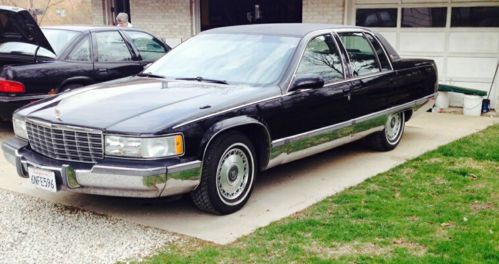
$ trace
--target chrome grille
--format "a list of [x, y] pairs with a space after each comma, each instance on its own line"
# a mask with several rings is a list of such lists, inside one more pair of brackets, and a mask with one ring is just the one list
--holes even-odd
[[31, 120], [26, 122], [26, 126], [30, 145], [33, 150], [43, 155], [54, 159], [81, 162], [90, 163], [94, 163], [103, 158], [103, 137], [101, 131], [70, 127], [36, 122]]

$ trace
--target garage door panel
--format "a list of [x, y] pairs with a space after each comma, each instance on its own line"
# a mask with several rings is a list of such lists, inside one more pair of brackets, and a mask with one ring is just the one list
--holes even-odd
[[450, 32], [449, 35], [449, 52], [457, 52], [468, 53], [472, 52], [483, 53], [497, 53], [499, 45], [499, 34], [493, 34], [481, 32]]
[[400, 32], [400, 52], [419, 52], [423, 51], [428, 52], [443, 52], [445, 49], [445, 33], [433, 32]]
[[488, 58], [466, 57], [448, 57], [447, 74], [448, 79], [456, 78], [460, 79], [467, 78], [472, 78], [474, 79], [483, 78], [484, 80], [491, 81], [493, 76], [496, 64], [496, 58]]

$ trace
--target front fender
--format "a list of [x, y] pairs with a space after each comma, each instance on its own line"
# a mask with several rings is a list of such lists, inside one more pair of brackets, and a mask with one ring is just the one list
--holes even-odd
[[252, 117], [248, 116], [238, 116], [222, 120], [212, 125], [204, 134], [202, 138], [200, 143], [199, 156], [203, 158], [208, 147], [210, 143], [216, 136], [225, 131], [236, 128], [240, 127], [243, 132], [251, 131], [247, 129], [258, 127], [261, 132], [260, 135], [255, 135], [258, 133], [247, 133], [247, 134], [254, 143], [257, 138], [251, 138], [253, 136], [259, 137], [263, 137], [261, 146], [254, 146], [259, 150], [260, 158], [260, 165], [266, 164], [268, 161], [268, 155], [270, 152], [271, 137], [267, 126], [258, 120]]

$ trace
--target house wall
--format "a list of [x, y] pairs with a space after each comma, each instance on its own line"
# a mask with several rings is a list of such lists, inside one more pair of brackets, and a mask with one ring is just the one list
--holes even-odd
[[339, 24], [343, 24], [344, 8], [344, 0], [303, 0], [303, 4], [302, 21], [305, 23], [320, 23]]
[[170, 43], [177, 41], [184, 41], [193, 35], [192, 30], [192, 18], [191, 11], [192, 9], [190, 0], [135, 0], [130, 1], [132, 17], [132, 24], [136, 27], [142, 28], [161, 38], [163, 38], [173, 46], [176, 43]]
[[105, 10], [104, 7], [104, 1], [102, 0], [91, 0], [92, 20], [92, 22], [91, 23], [95, 25], [102, 25], [106, 24], [105, 18], [104, 15]]
[[56, 1], [46, 0], [0, 0], [0, 5], [14, 6], [26, 9], [34, 9], [42, 11], [42, 14], [36, 16], [36, 18], [39, 24], [43, 26], [58, 25], [64, 24], [68, 25], [73, 24], [88, 24], [92, 23], [92, 0], [60, 0]]

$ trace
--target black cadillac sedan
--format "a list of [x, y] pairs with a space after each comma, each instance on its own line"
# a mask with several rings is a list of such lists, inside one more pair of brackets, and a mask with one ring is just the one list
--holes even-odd
[[392, 150], [401, 141], [405, 123], [415, 110], [431, 103], [436, 91], [437, 77], [435, 64], [432, 60], [401, 59], [387, 41], [376, 32], [356, 27], [303, 24], [272, 24], [229, 27], [206, 31], [178, 46], [138, 75], [66, 92], [16, 111], [13, 120], [16, 137], [3, 143], [4, 155], [15, 165], [20, 176], [28, 178], [36, 187], [55, 192], [62, 190], [103, 195], [139, 197], [156, 197], [190, 193], [195, 204], [201, 209], [212, 213], [227, 214], [238, 210], [248, 201], [258, 173], [269, 168], [326, 150], [365, 137], [379, 150]]
[[82, 26], [68, 26], [46, 27], [40, 29], [26, 10], [16, 8], [0, 7], [0, 119], [10, 119], [13, 111], [17, 108], [32, 101], [41, 99], [68, 89], [72, 89], [95, 83], [111, 80], [137, 74], [143, 70], [144, 66], [156, 60], [169, 51], [170, 47], [152, 35], [139, 29], [129, 28]]

